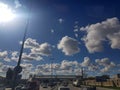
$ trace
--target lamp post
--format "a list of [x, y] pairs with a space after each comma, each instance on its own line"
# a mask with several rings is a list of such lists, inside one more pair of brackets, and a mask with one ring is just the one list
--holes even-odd
[[25, 40], [26, 36], [29, 23], [29, 19], [28, 18], [26, 25], [23, 39], [22, 44], [20, 51], [19, 57], [18, 61], [17, 66], [16, 65], [13, 71], [13, 81], [12, 90], [15, 90], [15, 88], [16, 84], [15, 86], [19, 73], [23, 72], [22, 71], [22, 67], [20, 65], [23, 51], [24, 47]]
[[22, 57], [22, 55], [24, 47], [26, 36], [28, 28], [29, 22], [29, 18], [28, 16], [26, 23], [25, 30], [23, 38], [21, 47], [19, 57], [17, 64], [17, 67], [16, 65], [13, 71], [13, 75], [12, 82], [13, 80], [12, 90], [15, 90], [16, 82], [19, 76], [19, 73], [23, 72], [22, 71], [22, 67], [20, 65]]

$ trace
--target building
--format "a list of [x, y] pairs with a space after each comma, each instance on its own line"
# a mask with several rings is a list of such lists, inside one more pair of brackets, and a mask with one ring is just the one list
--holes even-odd
[[111, 78], [107, 75], [99, 76], [97, 76], [93, 78], [88, 78], [82, 82], [86, 85], [100, 86], [107, 86], [116, 87], [120, 87], [120, 74], [116, 74], [113, 78]]

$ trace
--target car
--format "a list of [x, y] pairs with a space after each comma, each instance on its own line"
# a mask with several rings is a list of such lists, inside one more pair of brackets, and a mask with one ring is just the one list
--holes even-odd
[[25, 85], [21, 84], [17, 86], [16, 85], [15, 90], [28, 90], [28, 87]]
[[43, 88], [47, 88], [47, 83], [43, 83], [42, 86]]
[[70, 88], [68, 87], [62, 87], [64, 86], [60, 87], [59, 86], [58, 90], [70, 90]]
[[81, 81], [79, 80], [74, 80], [73, 82], [73, 86], [78, 87], [82, 86], [81, 85]]
[[35, 81], [31, 81], [33, 82], [29, 82], [28, 86], [28, 90], [39, 90], [39, 86], [37, 82]]
[[15, 90], [21, 90], [21, 89], [24, 85], [23, 84], [19, 84], [19, 85], [15, 87]]
[[62, 84], [62, 86], [68, 86], [68, 82], [66, 81], [65, 80]]
[[28, 90], [28, 87], [24, 85], [25, 86], [21, 87], [21, 90]]
[[57, 84], [53, 82], [55, 81], [50, 81], [48, 84], [48, 86], [52, 87], [56, 85]]

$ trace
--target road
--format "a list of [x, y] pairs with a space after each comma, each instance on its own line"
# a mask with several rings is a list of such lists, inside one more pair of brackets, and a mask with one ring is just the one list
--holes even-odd
[[[71, 90], [87, 90], [87, 88], [85, 87], [75, 87], [70, 84], [66, 87], [69, 87], [70, 89]], [[60, 86], [56, 86], [52, 88], [50, 87], [44, 88], [40, 86], [40, 89], [38, 90], [58, 90], [58, 87], [60, 87]], [[115, 89], [110, 89], [97, 87], [96, 90], [113, 90]]]
[[[58, 90], [58, 87], [62, 87], [60, 86], [57, 85], [57, 86], [51, 88], [51, 87], [44, 88], [40, 86], [40, 89], [38, 90]], [[81, 90], [81, 89], [77, 87], [74, 87], [71, 85], [66, 86], [70, 88], [70, 90]]]
[[[74, 87], [73, 85], [69, 84], [70, 85], [66, 86], [70, 88], [70, 90], [86, 90], [88, 89], [84, 86], [80, 87]], [[62, 86], [58, 86], [58, 85], [54, 87], [50, 87], [44, 88], [40, 86], [39, 89], [40, 90], [57, 90], [59, 89], [57, 88]], [[113, 90], [115, 89], [110, 89], [98, 87], [96, 87], [96, 90]], [[5, 90], [3, 89], [5, 88], [0, 87], [0, 90]], [[6, 90], [11, 90], [9, 89], [5, 89]]]
[[97, 87], [97, 90], [114, 90], [116, 89], [111, 89], [105, 88]]

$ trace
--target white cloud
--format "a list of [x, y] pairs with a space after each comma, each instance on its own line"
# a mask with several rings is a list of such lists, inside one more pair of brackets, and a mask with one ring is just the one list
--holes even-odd
[[49, 74], [50, 76], [51, 72], [51, 64], [44, 64], [40, 65], [37, 65], [36, 67], [36, 71], [35, 69], [36, 73], [36, 74], [41, 75], [39, 74], [45, 75]]
[[8, 62], [12, 61], [11, 60], [9, 57], [5, 57], [4, 60]]
[[111, 45], [111, 48], [116, 49], [120, 49], [120, 40], [119, 42], [120, 38], [120, 23], [118, 19], [119, 18], [114, 17], [116, 18], [112, 18], [108, 19], [107, 20], [100, 23], [92, 24], [85, 27], [81, 27], [80, 30], [82, 31], [86, 31], [87, 33], [87, 35], [82, 38], [84, 39], [82, 39], [85, 43], [85, 45], [90, 53], [99, 52], [101, 52], [103, 49], [103, 43], [104, 41], [108, 41]]
[[78, 27], [77, 23], [75, 23], [74, 30], [72, 31], [77, 32], [79, 31], [79, 25]]
[[75, 32], [75, 37], [78, 38], [78, 34], [76, 33]]
[[54, 29], [51, 29], [51, 33], [54, 33], [55, 32]]
[[0, 75], [4, 77], [5, 77], [6, 73], [10, 67], [13, 71], [14, 66], [8, 65], [3, 64], [5, 63], [0, 62]]
[[29, 78], [30, 73], [31, 75], [32, 69], [34, 66], [32, 64], [28, 63], [23, 63], [25, 64], [21, 64], [22, 68], [22, 70], [21, 75], [22, 73], [22, 78], [25, 79]]
[[33, 67], [33, 65], [29, 63], [22, 63], [21, 66], [23, 69], [28, 69], [26, 70], [30, 69], [30, 71]]
[[40, 44], [38, 48], [33, 48], [32, 47], [31, 52], [35, 54], [35, 53], [38, 54], [45, 56], [47, 56], [51, 55], [51, 45], [47, 43], [42, 43], [41, 46]]
[[64, 22], [65, 21], [61, 18], [58, 19], [58, 20], [60, 24]]
[[104, 59], [99, 60], [101, 59], [96, 59], [95, 62], [99, 64], [100, 65], [101, 65], [105, 66], [110, 64], [109, 58], [102, 58]]
[[[6, 51], [2, 51], [4, 52], [0, 52], [0, 58], [2, 58], [4, 60], [8, 62], [15, 61], [17, 62], [19, 58], [19, 52], [17, 51], [8, 52]], [[33, 60], [37, 60], [38, 61], [44, 59], [39, 55], [34, 53], [30, 53], [26, 54], [28, 53], [23, 53], [22, 55], [22, 59], [25, 60], [29, 60], [29, 61]]]
[[84, 59], [82, 63], [81, 62], [81, 66], [86, 67], [90, 65], [90, 58], [88, 57], [84, 57]]
[[[41, 60], [44, 58], [41, 56], [47, 56], [51, 55], [51, 50], [52, 46], [50, 44], [46, 43], [38, 44], [40, 43], [36, 42], [36, 39], [35, 39], [30, 38], [26, 39], [24, 47], [24, 49], [27, 49], [31, 51], [26, 53], [27, 52], [23, 52], [22, 57], [23, 60], [38, 60], [36, 61]], [[19, 57], [19, 52], [17, 51], [10, 51], [12, 52], [5, 51], [1, 51], [0, 54], [0, 58], [8, 62], [13, 61], [11, 60], [16, 61], [18, 61]]]
[[110, 64], [106, 66], [102, 69], [101, 68], [101, 72], [105, 72], [112, 71], [112, 67], [113, 68], [117, 65], [113, 62], [110, 62]]
[[11, 58], [9, 59], [16, 61], [18, 61], [19, 58], [18, 51], [15, 51], [11, 52]]
[[117, 49], [115, 48], [120, 49], [120, 32], [116, 33], [112, 34], [114, 35], [109, 35], [107, 36], [110, 41], [111, 47], [111, 48], [115, 49]]
[[0, 61], [0, 67], [4, 66], [3, 65], [2, 61], [1, 63]]
[[35, 40], [37, 39], [27, 38], [25, 42], [24, 48], [38, 48], [39, 47], [39, 43]]
[[[64, 60], [60, 63], [53, 63], [52, 66], [54, 75], [55, 74], [61, 74], [63, 75], [68, 74], [66, 75], [70, 74], [73, 74], [73, 69], [77, 69], [80, 68], [80, 64], [76, 61], [72, 61]], [[49, 74], [50, 76], [51, 72], [51, 64], [41, 64], [43, 65], [38, 65], [36, 66], [36, 70], [35, 70], [37, 74], [41, 75], [39, 74], [43, 74], [42, 75], [46, 74], [44, 75]]]
[[63, 60], [61, 63], [60, 69], [64, 70], [68, 70], [72, 69], [76, 67], [79, 67], [79, 63], [77, 61], [73, 61]]
[[26, 39], [24, 47], [30, 49], [32, 54], [36, 54], [37, 55], [38, 54], [43, 56], [47, 56], [51, 55], [51, 48], [52, 46], [46, 42], [41, 44], [39, 44], [36, 40], [36, 39], [35, 39], [30, 38]]
[[37, 60], [38, 61], [44, 59], [42, 57], [36, 54], [28, 53], [30, 54], [24, 53], [22, 55], [22, 59], [25, 60]]
[[15, 66], [7, 65], [3, 65], [2, 68], [1, 68], [4, 73], [6, 73], [9, 68], [13, 69], [14, 67]]
[[[15, 57], [13, 57], [13, 56], [10, 52], [6, 51], [2, 51], [4, 52], [0, 52], [0, 58], [4, 60], [5, 61], [9, 62], [14, 59], [15, 61]], [[10, 58], [10, 56], [11, 56], [11, 57]]]
[[79, 30], [75, 28], [74, 31], [74, 32], [78, 32]]
[[8, 53], [7, 51], [2, 51], [4, 52], [0, 52], [0, 58], [4, 58], [7, 57]]
[[80, 50], [79, 46], [78, 48], [79, 42], [78, 41], [70, 37], [66, 36], [62, 38], [57, 47], [59, 48], [57, 49], [62, 49], [62, 52], [66, 53], [64, 54], [67, 55], [72, 55], [78, 53]]
[[90, 71], [94, 71], [95, 72], [99, 70], [99, 65], [94, 64], [90, 64], [88, 67], [89, 72]]
[[104, 59], [99, 60], [101, 59], [96, 59], [95, 62], [99, 65], [104, 67], [99, 71], [103, 72], [107, 72], [112, 70], [116, 65], [115, 63], [110, 61], [109, 58], [102, 58]]
[[15, 6], [15, 8], [18, 8], [22, 6], [19, 1], [20, 0], [14, 0]]

